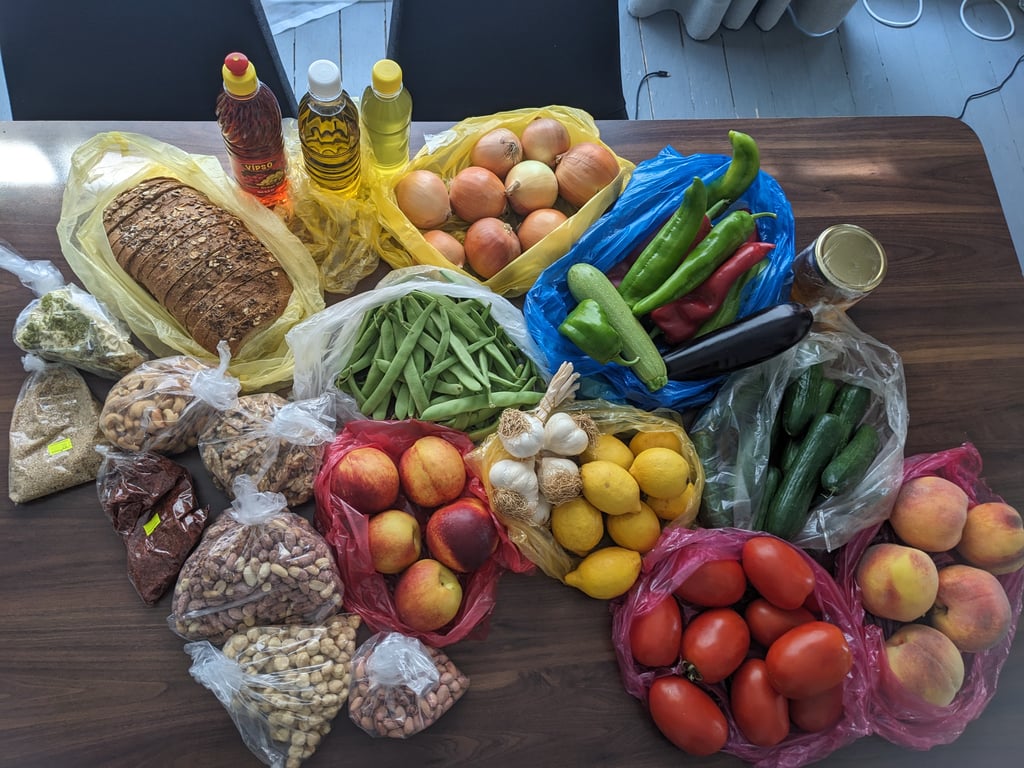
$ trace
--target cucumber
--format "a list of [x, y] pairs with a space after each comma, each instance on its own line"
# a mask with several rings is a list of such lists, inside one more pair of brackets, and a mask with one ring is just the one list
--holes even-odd
[[791, 436], [799, 436], [812, 420], [819, 401], [819, 390], [824, 379], [822, 364], [818, 363], [807, 368], [792, 382], [788, 385], [784, 393], [782, 403], [783, 429]]
[[782, 472], [777, 466], [769, 466], [766, 470], [764, 478], [764, 485], [761, 498], [757, 509], [752, 517], [751, 530], [762, 530], [767, 512], [772, 499], [777, 491], [782, 477]]
[[769, 506], [765, 522], [764, 530], [788, 540], [798, 533], [807, 520], [811, 502], [818, 488], [821, 473], [835, 455], [843, 424], [842, 419], [834, 414], [826, 413], [815, 418], [801, 441], [800, 450], [789, 471], [784, 473], [778, 489]]
[[849, 441], [827, 465], [821, 474], [820, 483], [825, 490], [833, 494], [841, 493], [853, 487], [862, 479], [877, 455], [880, 445], [880, 439], [877, 431], [871, 424], [862, 424]]
[[813, 417], [830, 411], [833, 400], [839, 389], [839, 383], [834, 379], [823, 377], [816, 395], [816, 402], [813, 409]]
[[866, 414], [871, 401], [872, 393], [868, 388], [852, 383], [845, 383], [836, 395], [832, 405], [830, 411], [843, 419], [846, 425], [840, 445], [845, 445]]
[[778, 466], [782, 471], [786, 472], [791, 469], [800, 451], [801, 441], [799, 437], [791, 437], [785, 440], [780, 453]]

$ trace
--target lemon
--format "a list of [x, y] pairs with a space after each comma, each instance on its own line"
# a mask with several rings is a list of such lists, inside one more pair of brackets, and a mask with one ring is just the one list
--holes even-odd
[[550, 524], [552, 534], [557, 543], [567, 550], [581, 556], [586, 555], [600, 542], [604, 533], [604, 519], [602, 513], [585, 499], [578, 497], [555, 506], [551, 511]]
[[694, 500], [696, 485], [689, 483], [685, 491], [681, 495], [663, 499], [648, 497], [646, 502], [661, 520], [674, 521], [678, 524], [684, 526], [692, 525], [699, 510], [699, 500]]
[[666, 430], [640, 431], [631, 439], [628, 445], [634, 456], [649, 448], [656, 447], [668, 448], [681, 454], [682, 450], [681, 441], [677, 433]]
[[661, 521], [653, 509], [645, 503], [641, 503], [641, 508], [639, 512], [607, 517], [607, 530], [612, 540], [621, 547], [643, 553], [650, 551], [656, 544], [661, 534]]
[[628, 469], [635, 456], [626, 443], [614, 435], [602, 433], [598, 437], [594, 445], [583, 452], [579, 457], [581, 462], [587, 462], [597, 460], [607, 460]]
[[580, 590], [592, 598], [606, 600], [620, 596], [630, 589], [639, 576], [642, 559], [639, 552], [617, 546], [610, 546], [593, 551], [580, 562], [575, 570], [566, 574], [565, 583]]
[[643, 493], [651, 497], [664, 499], [681, 495], [686, 489], [689, 480], [690, 468], [688, 462], [680, 453], [664, 447], [650, 447], [637, 454], [629, 469], [629, 474], [635, 479]]
[[610, 515], [617, 515], [640, 511], [640, 487], [628, 470], [613, 462], [606, 460], [596, 460], [582, 464], [580, 471], [583, 486], [582, 491], [584, 498], [600, 510]]

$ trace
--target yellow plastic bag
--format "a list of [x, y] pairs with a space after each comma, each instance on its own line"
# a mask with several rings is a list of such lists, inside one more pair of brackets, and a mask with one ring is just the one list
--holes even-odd
[[[575, 400], [560, 406], [557, 411], [587, 414], [595, 423], [601, 433], [614, 435], [628, 439], [639, 432], [674, 432], [680, 439], [683, 455], [690, 468], [690, 479], [693, 489], [688, 498], [688, 506], [676, 519], [665, 524], [689, 526], [696, 516], [703, 492], [705, 478], [703, 468], [695, 448], [680, 422], [677, 412], [662, 409], [648, 411], [600, 400]], [[554, 538], [548, 526], [501, 515], [499, 506], [492, 503], [492, 510], [507, 528], [510, 539], [517, 545], [522, 553], [550, 577], [563, 581], [566, 574], [574, 569], [580, 558], [566, 551]], [[482, 479], [490, 499], [494, 491], [489, 479], [490, 468], [497, 461], [511, 457], [504, 449], [496, 433], [492, 433], [467, 458]]]
[[[383, 227], [394, 236], [401, 248], [382, 250], [381, 257], [395, 268], [420, 264], [449, 268], [453, 265], [426, 241], [419, 230], [413, 226], [398, 207], [393, 189], [404, 173], [420, 169], [435, 171], [447, 182], [469, 164], [470, 151], [480, 136], [495, 128], [504, 127], [519, 135], [530, 121], [539, 117], [552, 117], [562, 122], [568, 130], [572, 144], [588, 140], [609, 148], [601, 141], [595, 121], [585, 111], [561, 106], [504, 111], [490, 116], [469, 118], [436, 135], [426, 137], [425, 145], [418, 151], [404, 171], [375, 186], [372, 191]], [[635, 167], [633, 163], [616, 155], [621, 170], [615, 180], [577, 211], [565, 222], [491, 278], [481, 282], [496, 293], [508, 296], [518, 296], [526, 293], [543, 270], [566, 253], [575, 242], [617, 199]], [[477, 279], [469, 270], [461, 270]]]
[[279, 387], [291, 381], [294, 363], [284, 335], [292, 326], [324, 308], [318, 268], [303, 244], [289, 231], [278, 216], [238, 188], [224, 172], [217, 157], [189, 154], [178, 148], [140, 134], [121, 132], [98, 133], [73, 153], [57, 231], [65, 259], [89, 292], [117, 312], [139, 339], [158, 357], [182, 354], [206, 360], [217, 359], [192, 339], [163, 306], [119, 266], [108, 243], [102, 219], [103, 209], [121, 192], [149, 177], [171, 176], [199, 190], [217, 205], [238, 216], [278, 259], [293, 284], [293, 293], [284, 312], [273, 325], [248, 341], [233, 358], [228, 372], [239, 380], [244, 392]]

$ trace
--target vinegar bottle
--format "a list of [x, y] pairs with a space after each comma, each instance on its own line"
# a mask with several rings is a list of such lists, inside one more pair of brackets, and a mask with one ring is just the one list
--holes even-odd
[[356, 105], [342, 86], [339, 67], [332, 61], [323, 59], [312, 62], [308, 70], [308, 91], [299, 102], [298, 131], [305, 168], [310, 178], [324, 188], [352, 195], [358, 191], [360, 180], [360, 136], [359, 115]]
[[284, 146], [280, 106], [274, 93], [258, 79], [254, 67], [244, 54], [235, 51], [226, 57], [222, 70], [224, 89], [217, 99], [216, 115], [230, 160], [233, 175], [243, 189], [256, 196], [268, 207], [284, 201], [287, 190], [287, 159]]
[[375, 64], [372, 70], [372, 83], [364, 91], [361, 104], [363, 125], [372, 149], [375, 165], [381, 170], [387, 172], [399, 169], [409, 161], [409, 142], [412, 112], [412, 97], [403, 84], [401, 67], [394, 60], [382, 59]]

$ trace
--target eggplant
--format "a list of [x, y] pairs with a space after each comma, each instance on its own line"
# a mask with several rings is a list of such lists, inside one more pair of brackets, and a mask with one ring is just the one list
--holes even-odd
[[729, 373], [760, 363], [794, 346], [808, 334], [813, 323], [813, 314], [809, 308], [797, 302], [787, 302], [763, 309], [683, 345], [673, 348], [663, 355], [670, 380], [679, 381], [701, 380]]

